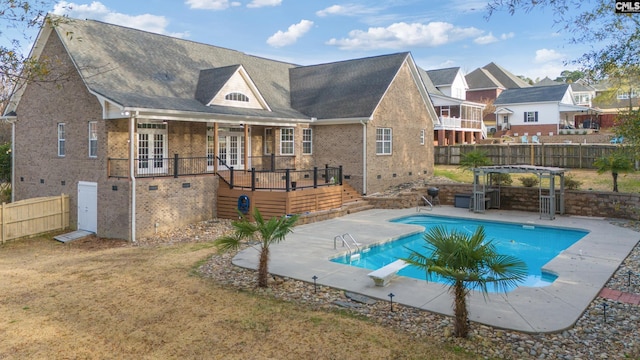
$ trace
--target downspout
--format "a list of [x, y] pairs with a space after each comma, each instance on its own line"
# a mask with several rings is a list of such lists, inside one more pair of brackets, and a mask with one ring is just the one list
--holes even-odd
[[15, 120], [11, 121], [10, 121], [12, 125], [11, 142], [11, 202], [13, 203], [15, 200], [15, 128], [16, 124]]
[[363, 131], [362, 137], [363, 139], [363, 150], [362, 148], [363, 154], [363, 195], [366, 195], [367, 191], [367, 125], [370, 119], [365, 119], [367, 120], [361, 120], [360, 123], [364, 126], [362, 127]]
[[136, 116], [130, 114], [129, 119], [129, 170], [131, 185], [131, 225], [130, 242], [136, 242], [136, 180], [135, 175], [134, 146], [135, 120]]

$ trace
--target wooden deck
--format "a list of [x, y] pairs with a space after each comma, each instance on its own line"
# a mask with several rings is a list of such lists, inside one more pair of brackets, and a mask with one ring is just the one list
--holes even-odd
[[[243, 195], [248, 196], [250, 203], [250, 215], [254, 207], [258, 207], [262, 215], [266, 218], [291, 214], [301, 214], [318, 211], [342, 208], [343, 200], [343, 185], [336, 185], [313, 188], [313, 180], [301, 179], [295, 190], [289, 192], [282, 190], [260, 190], [252, 191], [248, 189], [231, 188], [221, 179], [218, 190], [217, 213], [218, 218], [236, 219], [239, 217], [238, 210], [238, 198]], [[250, 176], [240, 179], [234, 177], [235, 184], [239, 181], [251, 180]]]

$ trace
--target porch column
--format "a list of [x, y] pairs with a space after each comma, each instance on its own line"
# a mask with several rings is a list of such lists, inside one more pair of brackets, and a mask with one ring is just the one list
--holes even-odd
[[245, 124], [243, 125], [244, 133], [244, 140], [245, 138], [244, 145], [244, 166], [245, 170], [249, 170], [249, 143], [251, 139], [249, 137], [248, 128], [249, 130], [249, 125]]
[[445, 130], [437, 130], [437, 138], [438, 146], [443, 146], [447, 145], [446, 142], [445, 134]]
[[448, 137], [448, 145], [455, 145], [456, 143], [456, 131], [454, 130], [449, 130]]
[[218, 173], [218, 158], [219, 154], [218, 143], [219, 139], [218, 138], [218, 123], [214, 121], [213, 128], [214, 137], [213, 135], [214, 158], [213, 160], [214, 160], [213, 164], [214, 168], [214, 173]]

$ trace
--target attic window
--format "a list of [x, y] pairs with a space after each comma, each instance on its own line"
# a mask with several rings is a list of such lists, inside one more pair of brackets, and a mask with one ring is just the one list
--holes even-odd
[[249, 102], [249, 98], [245, 95], [241, 93], [237, 92], [233, 92], [231, 93], [230, 93], [225, 96], [225, 100], [235, 101], [248, 102]]

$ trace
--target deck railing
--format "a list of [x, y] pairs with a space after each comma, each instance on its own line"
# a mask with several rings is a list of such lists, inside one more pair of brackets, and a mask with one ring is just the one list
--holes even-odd
[[294, 191], [298, 189], [311, 188], [316, 188], [324, 186], [341, 185], [343, 177], [342, 174], [342, 166], [336, 167], [330, 167], [327, 165], [323, 168], [314, 167], [313, 169], [301, 170], [286, 169], [273, 171], [259, 171], [254, 168], [248, 171], [242, 170], [236, 170], [231, 167], [224, 170], [220, 169], [217, 173], [223, 181], [228, 184], [231, 189], [238, 188], [254, 191], [259, 190], [269, 190]]
[[[299, 170], [292, 168], [279, 168], [279, 166], [291, 166], [292, 157], [277, 157], [273, 156], [259, 157], [251, 157], [252, 163], [257, 162], [261, 167], [252, 167], [251, 170], [236, 169], [218, 158], [208, 157], [191, 157], [181, 158], [177, 154], [172, 158], [164, 158], [134, 159], [135, 176], [139, 178], [174, 177], [210, 174], [214, 174], [214, 162], [218, 160], [217, 175], [232, 188], [238, 188], [256, 190], [277, 190], [290, 191], [299, 189], [342, 184], [342, 167], [330, 167], [326, 164], [324, 168], [316, 168]], [[108, 177], [125, 178], [129, 177], [129, 159], [109, 158], [107, 167]]]

